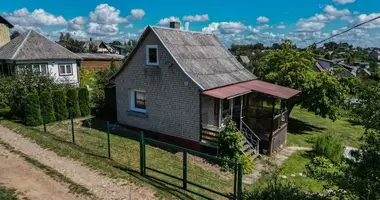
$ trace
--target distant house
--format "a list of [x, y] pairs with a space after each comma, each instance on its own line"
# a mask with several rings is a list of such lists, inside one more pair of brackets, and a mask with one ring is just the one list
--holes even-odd
[[113, 49], [114, 48], [116, 52], [114, 52], [120, 55], [125, 55], [126, 53], [126, 46], [120, 45], [112, 45]]
[[0, 47], [4, 45], [10, 41], [10, 36], [9, 32], [12, 27], [13, 29], [13, 25], [8, 22], [7, 20], [0, 16]]
[[101, 40], [92, 40], [92, 38], [90, 38], [90, 40], [85, 42], [84, 46], [85, 51], [95, 53], [111, 53], [109, 49], [108, 49], [106, 44]]
[[249, 60], [248, 56], [239, 56], [239, 60], [245, 65], [248, 65], [250, 62], [250, 58]]
[[377, 49], [373, 50], [372, 50], [370, 54], [369, 52], [369, 57], [371, 57], [375, 59], [380, 60], [380, 51]]
[[[250, 155], [260, 152], [270, 153], [286, 144], [287, 132], [288, 114], [284, 106], [280, 109], [274, 106], [275, 99], [289, 99], [298, 94], [300, 91], [261, 81], [244, 67], [237, 60], [222, 44], [215, 35], [198, 32], [193, 32], [180, 30], [178, 22], [170, 22], [170, 28], [148, 26], [143, 33], [136, 46], [117, 73], [111, 78], [115, 80], [116, 90], [117, 121], [121, 124], [145, 130], [154, 137], [180, 145], [199, 150], [203, 148], [217, 148], [215, 142], [216, 136], [224, 127], [224, 120], [227, 115], [231, 116], [243, 134], [245, 146], [243, 152]], [[269, 107], [264, 102], [271, 102], [273, 106]]]
[[118, 68], [124, 58], [124, 56], [116, 54], [110, 54], [90, 53], [77, 53], [78, 56], [82, 58], [81, 65], [84, 69], [93, 70], [103, 70], [109, 68], [113, 61]]
[[332, 73], [333, 68], [337, 69], [341, 69], [341, 71], [334, 71], [339, 75], [347, 77], [354, 77], [357, 75], [357, 71], [359, 67], [351, 66], [344, 63], [344, 59], [335, 59], [331, 60], [322, 58], [318, 58], [317, 57], [315, 66], [313, 66], [313, 70], [317, 72], [320, 72], [325, 71], [329, 73]]
[[50, 40], [36, 31], [31, 30], [22, 34], [9, 42], [0, 48], [0, 74], [13, 75], [26, 70], [33, 70], [34, 72], [38, 72], [44, 75], [50, 75], [59, 83], [70, 83], [74, 85], [79, 85], [79, 76], [77, 64], [81, 59], [80, 57], [55, 42]]

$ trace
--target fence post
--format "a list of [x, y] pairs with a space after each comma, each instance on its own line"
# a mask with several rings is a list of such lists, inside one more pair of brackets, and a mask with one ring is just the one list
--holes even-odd
[[237, 183], [238, 179], [237, 181], [238, 171], [238, 163], [236, 160], [234, 167], [234, 189], [233, 187], [234, 194], [233, 192], [234, 196], [234, 199], [236, 200], [237, 198], [237, 185], [238, 181]]
[[108, 158], [111, 159], [111, 155], [110, 142], [110, 134], [109, 121], [107, 121], [107, 137], [108, 151]]
[[238, 165], [238, 179], [237, 188], [238, 192], [237, 190], [238, 195], [237, 195], [239, 200], [242, 199], [242, 189], [243, 191], [242, 184], [243, 170], [243, 166], [240, 162]]
[[185, 151], [183, 151], [183, 189], [187, 189], [187, 152]]
[[72, 137], [72, 141], [75, 145], [75, 141], [74, 126], [73, 117], [71, 113], [70, 117], [71, 119], [71, 125]]
[[145, 176], [146, 175], [145, 162], [146, 164], [145, 159], [146, 159], [145, 154], [145, 148], [144, 133], [145, 132], [141, 131], [140, 138], [140, 172], [142, 176]]

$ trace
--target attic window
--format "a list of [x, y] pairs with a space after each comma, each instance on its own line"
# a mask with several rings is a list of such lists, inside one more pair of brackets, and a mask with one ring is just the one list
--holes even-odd
[[146, 48], [146, 63], [147, 65], [151, 65], [158, 66], [159, 65], [158, 60], [158, 46], [156, 45], [147, 45]]

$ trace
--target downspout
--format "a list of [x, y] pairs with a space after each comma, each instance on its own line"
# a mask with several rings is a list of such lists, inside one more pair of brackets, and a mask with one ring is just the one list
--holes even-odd
[[203, 91], [199, 90], [199, 143], [201, 143], [202, 139], [202, 131], [203, 127], [202, 126], [202, 92]]
[[273, 141], [274, 124], [275, 108], [275, 98], [273, 98], [272, 107], [272, 114], [271, 127], [271, 131], [269, 135], [269, 155], [271, 155], [273, 150], [273, 143], [272, 139]]

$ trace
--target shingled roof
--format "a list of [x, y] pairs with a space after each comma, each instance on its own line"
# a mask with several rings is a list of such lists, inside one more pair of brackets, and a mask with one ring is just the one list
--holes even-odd
[[128, 65], [129, 60], [133, 57], [134, 53], [151, 30], [156, 35], [181, 68], [202, 90], [206, 90], [251, 80], [256, 79], [256, 77], [241, 65], [236, 59], [221, 43], [215, 35], [198, 32], [182, 31], [184, 30], [159, 27], [154, 27], [148, 26], [141, 37], [135, 49], [128, 58], [119, 72]]
[[33, 30], [29, 30], [9, 42], [0, 48], [0, 59], [5, 60], [56, 60], [63, 59], [78, 60], [82, 59], [74, 53], [54, 42], [37, 32]]

